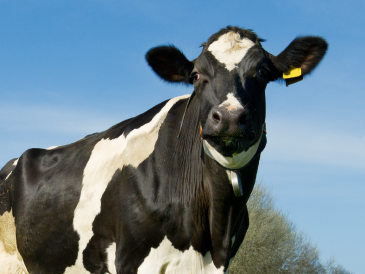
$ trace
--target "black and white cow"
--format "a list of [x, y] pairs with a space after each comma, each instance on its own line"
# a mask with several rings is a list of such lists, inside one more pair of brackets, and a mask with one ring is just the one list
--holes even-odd
[[278, 56], [271, 55], [262, 48], [260, 39], [252, 31], [228, 26], [212, 36], [203, 45], [202, 53], [191, 62], [174, 46], [162, 46], [151, 49], [146, 56], [147, 62], [162, 79], [171, 82], [192, 84], [194, 93], [163, 102], [142, 114], [118, 124], [103, 132], [89, 135], [73, 144], [45, 149], [29, 149], [19, 158], [9, 162], [0, 172], [0, 273], [68, 274], [75, 273], [224, 273], [242, 242], [249, 224], [246, 203], [254, 186], [260, 155], [266, 144], [265, 119], [265, 89], [267, 84], [278, 79], [292, 67], [301, 68], [301, 76], [310, 73], [318, 64], [327, 50], [327, 44], [322, 38], [311, 36], [297, 38]]

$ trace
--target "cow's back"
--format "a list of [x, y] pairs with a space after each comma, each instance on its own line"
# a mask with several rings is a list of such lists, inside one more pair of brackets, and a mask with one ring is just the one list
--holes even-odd
[[73, 227], [74, 211], [78, 203], [82, 187], [83, 171], [94, 146], [102, 137], [103, 133], [89, 135], [76, 142], [69, 145], [44, 149], [29, 149], [18, 159], [10, 161], [0, 172], [0, 266], [0, 273], [27, 273], [23, 261], [31, 273], [63, 273], [66, 267], [74, 264], [77, 256], [79, 236]]
[[[41, 149], [35, 148], [25, 151], [20, 158], [9, 161], [0, 172], [0, 274], [17, 273], [65, 273], [68, 267], [75, 266], [79, 253], [86, 247], [81, 245], [80, 238], [85, 236], [74, 226], [78, 219], [85, 219], [87, 214], [82, 216], [76, 216], [82, 195], [83, 184], [87, 183], [84, 179], [89, 180], [92, 185], [96, 178], [89, 178], [90, 170], [107, 168], [97, 152], [99, 146], [103, 143], [122, 138], [135, 129], [149, 122], [163, 107], [166, 102], [164, 102], [145, 113], [134, 118], [122, 122], [103, 132], [89, 135], [82, 139], [69, 145]], [[95, 182], [96, 187], [93, 195], [102, 196], [105, 190], [99, 190], [97, 182]], [[94, 220], [92, 218], [87, 225], [91, 228]], [[80, 273], [76, 268], [69, 273]], [[99, 167], [90, 167], [92, 161]], [[96, 200], [87, 196], [87, 201]]]

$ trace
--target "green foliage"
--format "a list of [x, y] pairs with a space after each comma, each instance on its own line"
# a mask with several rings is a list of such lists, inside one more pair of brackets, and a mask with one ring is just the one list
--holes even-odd
[[339, 265], [335, 261], [335, 259], [331, 259], [327, 264], [322, 264], [319, 258], [319, 252], [317, 248], [303, 232], [298, 232], [294, 224], [289, 220], [287, 216], [275, 208], [275, 204], [272, 196], [269, 190], [263, 185], [256, 184], [248, 203], [248, 207], [250, 220], [250, 225], [244, 241], [230, 267], [228, 272], [231, 274], [245, 273], [250, 274], [273, 274], [277, 273], [284, 274], [290, 273], [305, 274], [352, 274]]

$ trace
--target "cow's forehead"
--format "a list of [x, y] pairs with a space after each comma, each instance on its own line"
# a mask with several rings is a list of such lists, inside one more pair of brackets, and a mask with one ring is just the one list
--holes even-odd
[[224, 34], [223, 34], [215, 41], [210, 44], [207, 50], [211, 52], [214, 57], [221, 63], [225, 65], [225, 68], [229, 71], [233, 70], [242, 60], [247, 53], [249, 49], [256, 45], [252, 40], [248, 39], [250, 38], [242, 37], [238, 32], [230, 31]]

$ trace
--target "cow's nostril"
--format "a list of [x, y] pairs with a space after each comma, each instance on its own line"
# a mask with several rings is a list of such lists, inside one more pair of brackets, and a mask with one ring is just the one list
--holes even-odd
[[221, 116], [218, 112], [214, 112], [213, 114], [213, 118], [216, 122], [220, 122], [221, 118]]
[[239, 118], [239, 124], [241, 125], [245, 125], [247, 121], [248, 111], [246, 110], [242, 112]]

